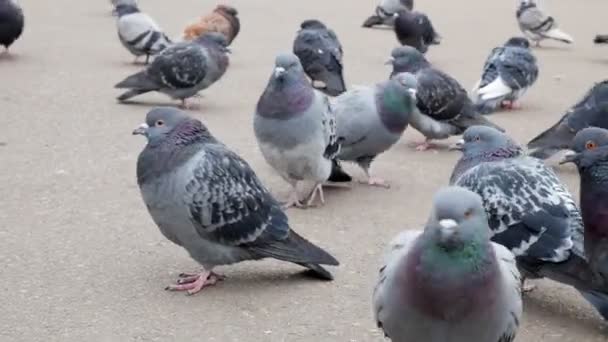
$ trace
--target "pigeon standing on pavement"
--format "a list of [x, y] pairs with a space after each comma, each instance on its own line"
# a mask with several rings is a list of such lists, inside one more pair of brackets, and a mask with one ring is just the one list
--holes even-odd
[[0, 45], [4, 46], [4, 47], [7, 52], [9, 48], [21, 35], [24, 28], [24, 18], [23, 11], [19, 4], [14, 0], [0, 0]]
[[397, 12], [394, 27], [394, 31], [398, 40], [401, 45], [407, 45], [415, 48], [422, 53], [426, 53], [429, 45], [436, 45], [440, 43], [441, 38], [435, 30], [430, 20], [426, 14], [416, 11], [402, 10]]
[[387, 64], [393, 64], [392, 78], [398, 73], [409, 72], [415, 75], [417, 79], [417, 110], [410, 116], [410, 124], [425, 136], [425, 141], [417, 145], [417, 150], [425, 150], [431, 147], [430, 140], [435, 139], [445, 139], [451, 136], [462, 134], [466, 128], [475, 125], [483, 125], [502, 129], [475, 111], [475, 108], [466, 91], [457, 81], [449, 75], [431, 66], [422, 53], [410, 46], [396, 47], [392, 52], [391, 58]]
[[293, 44], [293, 52], [300, 60], [306, 74], [312, 79], [313, 85], [318, 89], [331, 96], [336, 96], [346, 91], [346, 88], [343, 76], [343, 52], [342, 47], [334, 31], [327, 28], [322, 22], [313, 19], [302, 22]]
[[540, 42], [545, 39], [551, 39], [570, 44], [573, 43], [573, 38], [569, 35], [559, 29], [556, 21], [553, 17], [546, 14], [537, 6], [536, 0], [520, 0], [519, 6], [516, 12], [516, 17], [520, 28], [524, 35], [533, 41], [536, 46], [540, 46]]
[[536, 158], [547, 159], [562, 149], [568, 149], [576, 133], [585, 128], [591, 126], [604, 128], [608, 128], [608, 79], [594, 85], [579, 102], [569, 109], [557, 123], [533, 139], [528, 144], [528, 148], [535, 150], [530, 154]]
[[388, 338], [395, 342], [510, 342], [514, 341], [522, 314], [521, 282], [514, 255], [501, 245], [489, 241], [490, 232], [481, 199], [477, 194], [458, 187], [448, 187], [441, 190], [435, 195], [432, 212], [423, 231], [403, 231], [390, 245], [373, 294], [373, 306], [376, 322]]
[[256, 260], [269, 257], [298, 264], [309, 269], [319, 278], [331, 281], [332, 275], [320, 265], [338, 265], [338, 261], [329, 254], [300, 236], [290, 229], [287, 217], [278, 203], [261, 183], [254, 172], [245, 161], [212, 136], [208, 129], [199, 121], [174, 108], [160, 107], [147, 113], [146, 122], [132, 132], [146, 136], [148, 143], [139, 156], [137, 163], [137, 179], [143, 199], [152, 218], [166, 238], [187, 250], [191, 257], [203, 266], [203, 270], [196, 274], [182, 274], [176, 285], [168, 286], [167, 290], [186, 291], [193, 294], [223, 278], [213, 271], [216, 266], [232, 264], [247, 260]]
[[[285, 207], [303, 207], [297, 192], [297, 183], [303, 181], [314, 182], [314, 187], [306, 205], [312, 205], [318, 192], [322, 204], [324, 200], [322, 185], [329, 178], [332, 168], [332, 161], [340, 151], [340, 143], [336, 135], [336, 122], [327, 96], [313, 88], [307, 79], [298, 57], [290, 53], [283, 53], [276, 57], [274, 68], [266, 88], [258, 101], [254, 118], [254, 132], [261, 151], [266, 160], [293, 188]], [[342, 181], [351, 181], [349, 176]]]
[[521, 37], [511, 37], [503, 46], [494, 48], [485, 62], [481, 78], [473, 90], [472, 94], [473, 100], [478, 111], [484, 114], [492, 113], [500, 107], [512, 109], [517, 107], [516, 101], [534, 84], [538, 77], [539, 69], [536, 58], [530, 49], [528, 40]]
[[164, 33], [158, 24], [148, 15], [140, 11], [137, 6], [120, 4], [115, 8], [118, 16], [117, 23], [118, 34], [120, 41], [127, 50], [135, 56], [134, 64], [140, 56], [146, 56], [145, 64], [148, 64], [151, 55], [156, 55], [170, 45], [171, 41]]
[[238, 17], [238, 11], [233, 7], [225, 5], [218, 5], [213, 12], [207, 15], [203, 16], [195, 23], [190, 24], [184, 31], [184, 39], [188, 40], [192, 40], [204, 34], [211, 32], [218, 32], [224, 35], [229, 45], [232, 43], [240, 31], [240, 21]]
[[492, 234], [492, 241], [499, 243], [508, 248], [516, 256], [519, 268], [524, 278], [548, 278], [574, 287], [608, 320], [608, 285], [593, 283], [591, 275], [591, 269], [585, 257], [583, 246], [583, 222], [579, 211], [573, 198], [554, 172], [538, 159], [527, 156], [521, 147], [505, 134], [489, 127], [476, 126], [468, 129], [463, 136], [463, 141], [454, 147], [463, 151], [461, 159], [457, 162], [449, 183], [466, 188], [481, 196]]
[[[415, 110], [416, 100], [416, 79], [412, 74], [402, 73], [389, 80], [370, 87], [357, 87], [335, 98], [331, 105], [336, 115], [337, 129], [337, 135], [342, 139], [341, 148], [337, 160], [354, 162], [362, 168], [367, 176], [366, 184], [387, 187], [388, 183], [384, 180], [370, 175], [371, 164], [377, 156], [392, 147], [400, 139], [408, 124], [411, 113]], [[344, 172], [336, 160], [329, 181], [339, 181]]]
[[367, 28], [379, 25], [392, 26], [394, 25], [395, 15], [398, 11], [405, 10], [413, 10], [414, 2], [413, 0], [381, 0], [379, 5], [375, 8], [375, 14], [366, 19], [364, 23], [363, 22], [363, 27], [367, 27]]
[[184, 107], [186, 107], [186, 99], [194, 96], [200, 91], [207, 88], [221, 78], [229, 65], [227, 43], [224, 36], [218, 33], [210, 33], [197, 38], [192, 42], [183, 42], [175, 44], [166, 49], [154, 59], [152, 63], [144, 70], [128, 77], [114, 87], [121, 89], [125, 88], [129, 90], [118, 97], [119, 102], [125, 101], [135, 96], [153, 91], [164, 93], [172, 98], [181, 100]]

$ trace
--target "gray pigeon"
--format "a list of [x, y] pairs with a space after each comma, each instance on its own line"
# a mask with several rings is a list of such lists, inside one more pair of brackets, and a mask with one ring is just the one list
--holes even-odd
[[342, 66], [343, 52], [342, 47], [334, 31], [326, 27], [323, 23], [318, 20], [307, 20], [301, 23], [301, 30], [299, 30], [293, 44], [293, 52], [300, 60], [305, 72], [313, 80], [313, 86], [331, 96], [336, 96], [347, 90], [343, 78], [343, 64]]
[[527, 39], [520, 37], [511, 37], [503, 46], [494, 48], [485, 63], [481, 78], [473, 89], [472, 94], [473, 100], [478, 111], [484, 114], [492, 113], [500, 107], [512, 109], [517, 107], [516, 102], [535, 82], [538, 77], [539, 70], [536, 58], [532, 53], [529, 47], [529, 43]]
[[395, 15], [398, 11], [405, 10], [412, 10], [414, 5], [414, 0], [381, 0], [380, 4], [375, 8], [375, 14], [366, 19], [364, 23], [363, 22], [363, 27], [371, 27], [379, 25], [393, 26], [395, 19]]
[[12, 44], [21, 36], [24, 28], [24, 18], [23, 11], [19, 4], [14, 0], [0, 0], [0, 45], [4, 46], [7, 52]]
[[465, 89], [451, 76], [431, 66], [422, 53], [410, 46], [402, 46], [393, 49], [391, 58], [387, 64], [393, 64], [393, 70], [390, 77], [394, 77], [397, 73], [410, 72], [416, 76], [418, 85], [417, 90], [417, 110], [410, 116], [410, 124], [425, 136], [425, 141], [417, 145], [417, 150], [427, 150], [430, 146], [430, 139], [445, 139], [453, 135], [461, 135], [466, 128], [475, 125], [484, 125], [503, 130], [481, 115], [477, 113]]
[[145, 55], [146, 57], [145, 64], [148, 64], [150, 56], [157, 54], [171, 44], [170, 40], [165, 34], [157, 23], [148, 15], [140, 11], [137, 6], [131, 5], [119, 4], [116, 8], [116, 12], [118, 16], [117, 23], [118, 36], [123, 46], [132, 54], [136, 57], [134, 63], [136, 63], [139, 57]]
[[571, 195], [554, 172], [538, 159], [527, 156], [521, 147], [505, 134], [489, 127], [475, 126], [468, 129], [463, 136], [463, 142], [455, 146], [464, 153], [455, 167], [450, 180], [450, 184], [464, 187], [480, 195], [487, 214], [493, 241], [507, 247], [517, 258], [519, 268], [525, 278], [540, 278], [545, 277], [575, 287], [606, 319], [608, 311], [608, 287], [591, 282], [591, 270], [586, 260], [583, 247], [583, 224], [580, 213]]
[[516, 17], [520, 28], [524, 35], [533, 41], [536, 46], [540, 46], [540, 42], [545, 39], [551, 39], [570, 44], [573, 43], [573, 38], [569, 35], [559, 29], [557, 23], [553, 17], [546, 14], [538, 7], [536, 0], [520, 0], [519, 6], [516, 12]]
[[449, 187], [440, 190], [435, 196], [432, 210], [424, 231], [403, 231], [390, 245], [373, 296], [373, 308], [377, 324], [393, 342], [514, 342], [522, 314], [521, 282], [514, 255], [501, 245], [490, 242], [487, 220], [480, 197], [474, 193], [460, 187]]
[[[388, 187], [388, 183], [379, 178], [371, 176], [369, 171], [371, 164], [376, 157], [390, 148], [400, 139], [408, 124], [410, 115], [415, 110], [416, 80], [412, 74], [402, 73], [389, 80], [370, 87], [357, 87], [345, 93], [334, 99], [332, 106], [336, 116], [337, 126], [337, 135], [342, 139], [340, 152], [337, 158], [338, 160], [356, 162], [365, 172], [367, 177], [366, 184]], [[339, 181], [343, 172], [336, 160], [329, 181]]]
[[528, 148], [534, 150], [530, 155], [537, 158], [546, 159], [563, 149], [568, 149], [572, 140], [577, 132], [587, 127], [592, 126], [604, 128], [608, 128], [608, 79], [594, 85], [581, 100], [568, 110], [560, 120], [554, 125], [533, 139], [528, 144]]
[[312, 181], [315, 185], [306, 205], [312, 205], [318, 192], [322, 204], [324, 200], [322, 185], [329, 177], [332, 169], [332, 161], [339, 152], [340, 146], [336, 134], [336, 122], [327, 96], [313, 88], [307, 79], [298, 57], [290, 53], [284, 53], [276, 57], [274, 69], [266, 88], [258, 101], [254, 121], [254, 130], [258, 144], [265, 159], [293, 188], [285, 207], [303, 207], [297, 192], [297, 183], [301, 181]]
[[162, 107], [154, 109], [147, 114], [145, 123], [132, 132], [146, 136], [148, 143], [139, 156], [137, 163], [137, 179], [143, 199], [152, 218], [166, 238], [187, 250], [191, 257], [204, 267], [199, 274], [182, 274], [176, 285], [168, 286], [167, 290], [186, 291], [192, 295], [207, 286], [214, 284], [223, 277], [214, 272], [214, 267], [249, 260], [256, 260], [269, 257], [298, 264], [309, 269], [319, 278], [331, 281], [332, 275], [320, 265], [338, 265], [338, 261], [328, 253], [309, 242], [290, 229], [287, 217], [278, 203], [261, 183], [254, 172], [245, 161], [212, 136], [208, 130], [200, 121], [190, 118], [183, 112], [173, 108]]
[[225, 37], [219, 33], [209, 33], [189, 42], [183, 42], [172, 45], [157, 56], [145, 70], [130, 76], [114, 87], [130, 89], [118, 97], [119, 102], [125, 101], [135, 96], [149, 92], [156, 91], [166, 94], [172, 98], [181, 100], [184, 107], [186, 107], [186, 99], [194, 96], [199, 92], [213, 84], [223, 76], [229, 64], [227, 43]]
[[435, 30], [430, 20], [426, 14], [416, 11], [402, 10], [397, 12], [394, 27], [394, 31], [398, 40], [401, 45], [406, 45], [414, 47], [422, 53], [426, 53], [429, 45], [440, 45], [441, 37]]

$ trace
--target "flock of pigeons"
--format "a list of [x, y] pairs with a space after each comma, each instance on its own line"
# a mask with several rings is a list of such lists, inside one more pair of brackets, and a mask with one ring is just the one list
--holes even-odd
[[[184, 274], [166, 289], [194, 294], [224, 278], [213, 270], [217, 266], [269, 257], [301, 265], [319, 279], [332, 280], [332, 274], [321, 265], [338, 265], [336, 258], [297, 234], [289, 225], [285, 208], [313, 206], [317, 199], [324, 204], [323, 186], [353, 181], [341, 166], [347, 161], [359, 165], [366, 174], [365, 184], [389, 188], [388, 182], [369, 173], [373, 159], [396, 144], [409, 124], [427, 137], [416, 149], [426, 150], [434, 140], [461, 134], [463, 139], [450, 147], [463, 153], [449, 180], [449, 186], [438, 191], [424, 231], [405, 231], [390, 243], [372, 299], [377, 324], [392, 341], [512, 342], [515, 338], [522, 314], [522, 291], [526, 278], [548, 278], [572, 286], [608, 320], [608, 221], [608, 151], [608, 123], [603, 119], [608, 103], [608, 80], [597, 84], [553, 126], [528, 143], [529, 153], [483, 115], [512, 107], [538, 77], [538, 65], [528, 43], [549, 39], [572, 43], [572, 38], [558, 28], [555, 19], [544, 14], [532, 0], [521, 0], [516, 16], [525, 37], [513, 37], [490, 53], [479, 81], [470, 95], [453, 77], [433, 66], [423, 55], [430, 46], [442, 40], [425, 14], [413, 10], [412, 0], [383, 0], [363, 26], [392, 25], [401, 46], [391, 52], [392, 73], [386, 82], [347, 89], [343, 79], [342, 48], [336, 34], [319, 20], [304, 20], [294, 41], [293, 52], [280, 54], [255, 110], [254, 132], [263, 157], [294, 188], [287, 200], [280, 204], [260, 181], [248, 163], [215, 138], [204, 124], [174, 107], [155, 107], [133, 134], [145, 135], [148, 142], [137, 160], [137, 180], [150, 215], [165, 237], [185, 249], [204, 269], [198, 274]], [[117, 98], [122, 102], [151, 91], [161, 92], [187, 105], [186, 100], [218, 81], [229, 67], [229, 47], [241, 28], [235, 8], [224, 5], [185, 28], [182, 40], [174, 43], [151, 17], [140, 11], [134, 0], [112, 0], [120, 41], [135, 58], [146, 56], [146, 68], [115, 85], [127, 91]], [[577, 165], [581, 181], [580, 208], [554, 172], [542, 161], [563, 149], [571, 150], [561, 161]], [[8, 48], [23, 30], [23, 13], [14, 0], [0, 0], [0, 43]], [[311, 191], [304, 196], [298, 193], [298, 183], [312, 183]], [[608, 41], [600, 35], [595, 41]]]

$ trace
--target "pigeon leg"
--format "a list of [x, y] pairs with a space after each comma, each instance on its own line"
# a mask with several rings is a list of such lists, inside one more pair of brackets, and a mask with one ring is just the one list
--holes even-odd
[[364, 168], [364, 171], [367, 177], [368, 178], [364, 181], [360, 181], [360, 183], [367, 184], [371, 186], [373, 186], [382, 187], [387, 189], [390, 188], [390, 184], [386, 181], [383, 179], [376, 177], [371, 176], [371, 174], [369, 168]]
[[307, 202], [306, 206], [310, 207], [313, 204], [318, 192], [321, 204], [325, 204], [325, 201], [322, 187], [322, 183], [318, 183], [320, 184], [316, 184], [311, 193]]
[[430, 143], [431, 139], [427, 138], [426, 138], [424, 142], [416, 144], [416, 148], [415, 146], [416, 151], [425, 151], [432, 148], [434, 146]]
[[165, 288], [165, 290], [172, 291], [187, 291], [187, 295], [193, 295], [199, 292], [206, 287], [214, 285], [219, 281], [223, 280], [224, 277], [213, 272], [204, 270], [198, 274], [180, 274], [180, 278], [175, 285], [170, 285]]
[[522, 293], [529, 293], [535, 290], [536, 289], [536, 285], [532, 284], [527, 284], [525, 283], [526, 279], [525, 277], [522, 277], [521, 282]]
[[149, 54], [146, 54], [146, 58], [144, 64], [147, 65], [149, 64], [149, 60], [150, 56]]
[[138, 64], [139, 56], [135, 56], [135, 58], [132, 63], [134, 64]]
[[295, 183], [293, 184], [292, 185], [292, 190], [287, 200], [283, 205], [283, 209], [287, 209], [292, 207], [303, 208], [304, 206], [299, 199], [297, 191], [296, 183]]
[[513, 100], [506, 100], [501, 103], [501, 107], [510, 110], [515, 110], [520, 108], [520, 106], [518, 102]]

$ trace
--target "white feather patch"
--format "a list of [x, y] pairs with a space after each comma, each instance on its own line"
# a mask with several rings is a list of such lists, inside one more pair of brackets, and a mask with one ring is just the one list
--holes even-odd
[[494, 81], [478, 90], [477, 94], [478, 93], [482, 100], [487, 100], [499, 98], [505, 96], [509, 94], [513, 91], [504, 81], [500, 75]]

